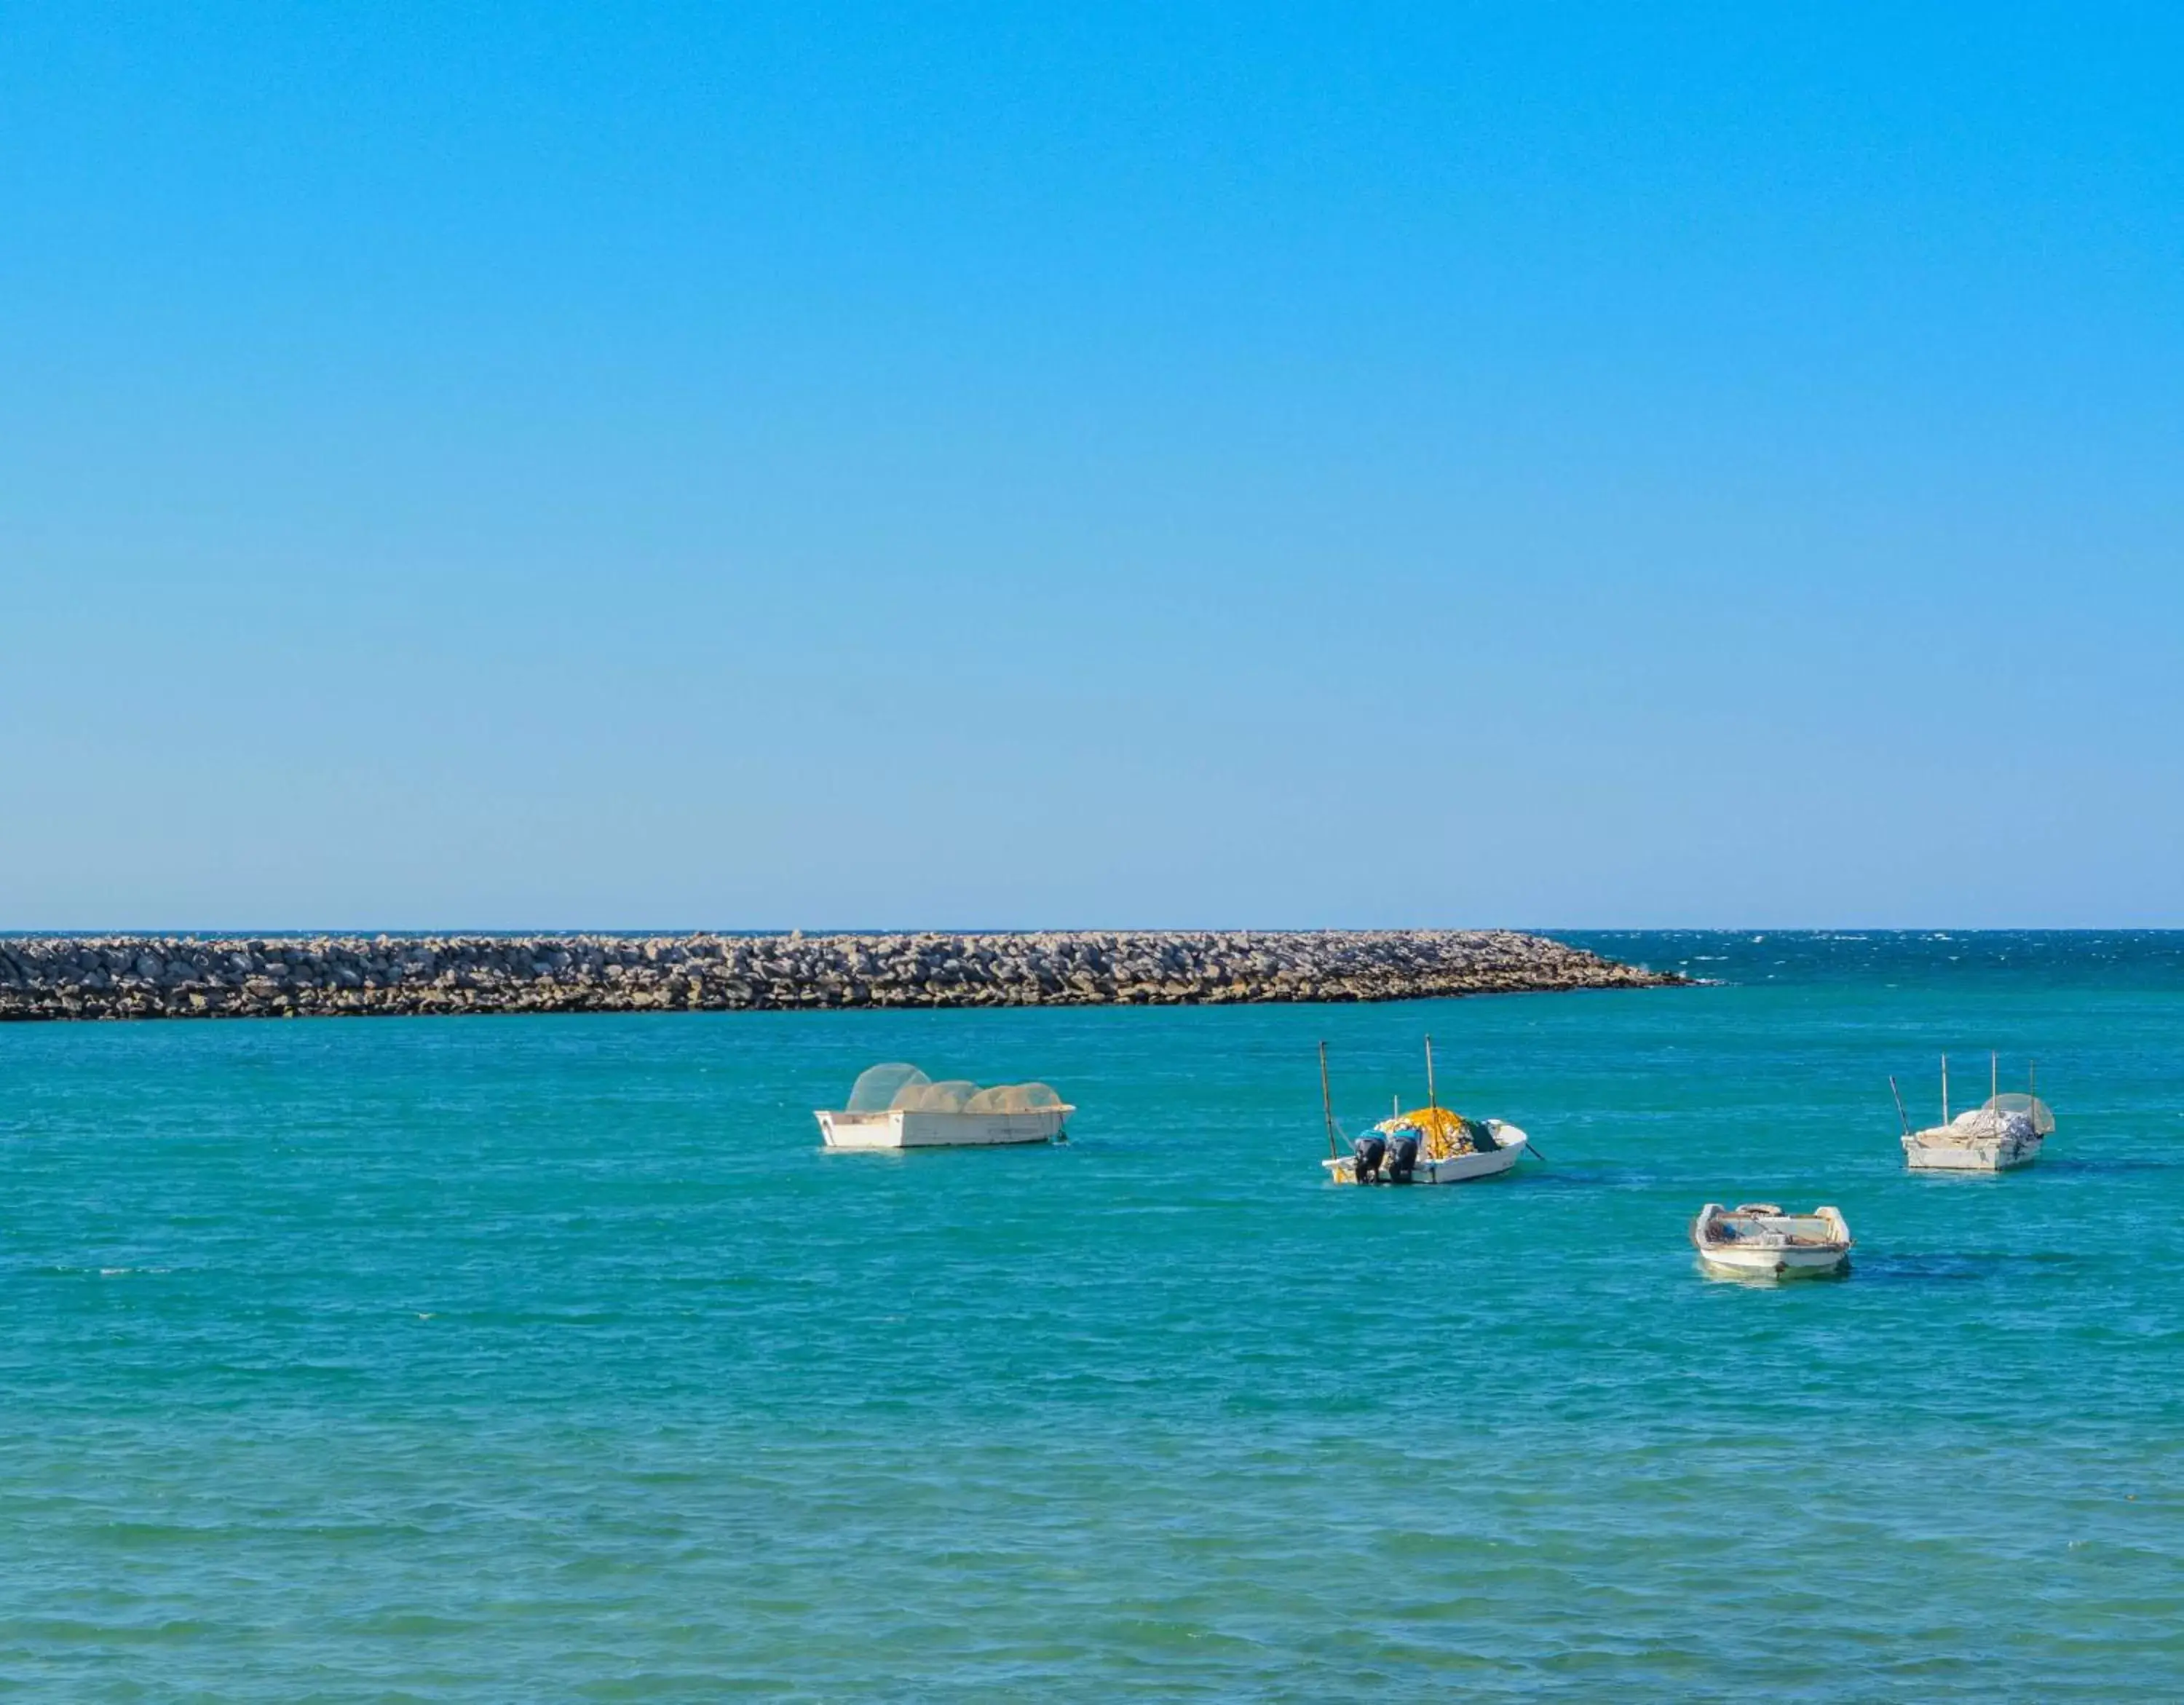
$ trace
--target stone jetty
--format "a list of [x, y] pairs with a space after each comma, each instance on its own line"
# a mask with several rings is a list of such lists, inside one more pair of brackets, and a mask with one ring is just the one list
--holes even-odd
[[950, 1007], [1381, 1000], [1485, 993], [1648, 987], [1685, 980], [1622, 964], [1543, 937], [1502, 931], [1228, 931], [627, 937], [616, 935], [0, 938], [0, 1020], [404, 1015], [525, 1012]]

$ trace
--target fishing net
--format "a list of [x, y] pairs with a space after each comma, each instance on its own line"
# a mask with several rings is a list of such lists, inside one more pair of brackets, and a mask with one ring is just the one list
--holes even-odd
[[998, 1086], [981, 1089], [968, 1101], [964, 1111], [975, 1113], [1024, 1113], [1059, 1108], [1063, 1105], [1058, 1093], [1042, 1082]]
[[895, 1109], [909, 1112], [954, 1113], [963, 1112], [979, 1088], [969, 1080], [950, 1080], [907, 1085], [899, 1092], [892, 1105]]
[[2043, 1137], [2052, 1134], [2055, 1128], [2054, 1118], [2047, 1104], [2030, 1094], [2013, 1092], [1995, 1096], [1986, 1103], [1982, 1112], [1991, 1115], [1998, 1115], [2005, 1122], [2020, 1114], [2030, 1118], [2034, 1133]]
[[897, 1097], [929, 1084], [926, 1074], [915, 1066], [900, 1062], [875, 1065], [859, 1075], [850, 1094], [846, 1110], [852, 1112], [884, 1112], [897, 1105]]
[[1958, 1115], [1944, 1129], [1954, 1139], [1976, 1140], [1999, 1139], [2022, 1141], [2047, 1134], [2039, 1130], [2030, 1111], [1998, 1108], [1991, 1104]]
[[1499, 1146], [1487, 1125], [1446, 1108], [1437, 1106], [1414, 1110], [1379, 1123], [1374, 1128], [1386, 1136], [1405, 1132], [1416, 1134], [1420, 1140], [1422, 1156], [1429, 1160], [1440, 1160], [1463, 1154], [1494, 1152]]
[[983, 1088], [968, 1080], [933, 1081], [919, 1068], [900, 1061], [874, 1066], [860, 1075], [850, 1094], [846, 1111], [853, 1112], [906, 1112], [948, 1113], [1008, 1114], [1064, 1110], [1067, 1104], [1050, 1085], [1035, 1082]]

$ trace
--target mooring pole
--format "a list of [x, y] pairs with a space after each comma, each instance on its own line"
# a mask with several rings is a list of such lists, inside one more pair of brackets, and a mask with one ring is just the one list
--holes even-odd
[[1318, 1057], [1323, 1094], [1323, 1108], [1331, 1158], [1340, 1158], [1336, 1140], [1335, 1126], [1332, 1113], [1327, 1056], [1327, 1044], [1323, 1040], [1318, 1043]]

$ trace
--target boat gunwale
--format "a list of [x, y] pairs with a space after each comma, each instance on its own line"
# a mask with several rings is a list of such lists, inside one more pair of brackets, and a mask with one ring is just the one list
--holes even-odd
[[981, 1118], [1006, 1118], [1051, 1114], [1071, 1115], [1078, 1110], [1075, 1104], [1058, 1103], [1051, 1106], [1016, 1110], [989, 1110], [911, 1108], [854, 1111], [830, 1109], [814, 1109], [814, 1116], [850, 1124], [874, 1124], [891, 1122], [900, 1116], [931, 1116]]

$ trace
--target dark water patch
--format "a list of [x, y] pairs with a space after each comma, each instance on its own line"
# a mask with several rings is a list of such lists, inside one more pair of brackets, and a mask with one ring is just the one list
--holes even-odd
[[2020, 1170], [2027, 1173], [2036, 1172], [2059, 1177], [2086, 1176], [2095, 1177], [2174, 1172], [2184, 1168], [2184, 1159], [2122, 1156], [2114, 1157], [2043, 1156], [2035, 1167]]
[[1990, 1250], [1907, 1254], [1867, 1251], [1863, 1246], [1853, 1256], [1859, 1271], [1876, 1284], [1951, 1284], [2020, 1278], [2032, 1280], [2086, 1274], [2092, 1264], [2086, 1258], [2065, 1251]]
[[1994, 1256], [1965, 1255], [1912, 1256], [1861, 1255], [1858, 1260], [1861, 1275], [1874, 1284], [1949, 1284], [1981, 1282], [1992, 1279], [2001, 1272], [2003, 1262]]

